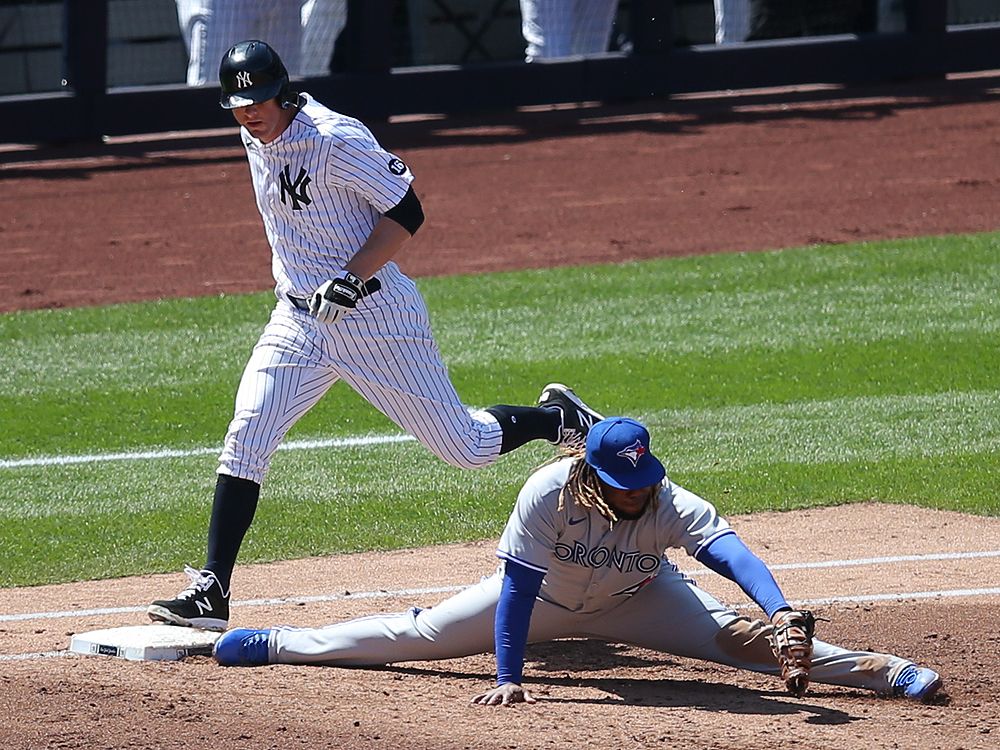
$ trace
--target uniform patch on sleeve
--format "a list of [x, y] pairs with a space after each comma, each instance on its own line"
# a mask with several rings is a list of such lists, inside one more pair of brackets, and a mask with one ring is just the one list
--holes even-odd
[[397, 158], [392, 158], [388, 163], [388, 168], [390, 172], [396, 175], [403, 175], [408, 169], [404, 162]]

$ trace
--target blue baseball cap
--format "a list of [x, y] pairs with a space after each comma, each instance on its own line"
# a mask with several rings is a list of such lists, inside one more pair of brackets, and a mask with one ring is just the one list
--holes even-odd
[[587, 436], [585, 460], [596, 472], [600, 479], [612, 487], [629, 490], [638, 489], [659, 483], [666, 473], [662, 463], [651, 453], [649, 432], [641, 423], [626, 417], [610, 417], [598, 422], [592, 426]]

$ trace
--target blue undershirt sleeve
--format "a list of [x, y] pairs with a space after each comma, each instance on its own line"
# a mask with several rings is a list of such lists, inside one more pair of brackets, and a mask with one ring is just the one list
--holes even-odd
[[745, 593], [762, 608], [769, 618], [778, 610], [789, 606], [773, 576], [763, 561], [750, 551], [735, 533], [728, 533], [716, 538], [696, 553], [695, 558], [715, 572], [738, 584]]
[[509, 683], [522, 684], [524, 656], [532, 609], [545, 574], [507, 559], [505, 563], [505, 573], [496, 612], [494, 627], [498, 685]]

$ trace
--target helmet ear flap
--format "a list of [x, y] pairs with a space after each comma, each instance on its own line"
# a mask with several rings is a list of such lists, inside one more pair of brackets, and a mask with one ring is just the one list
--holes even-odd
[[287, 84], [279, 93], [278, 100], [282, 109], [295, 108], [299, 108], [301, 105], [301, 97], [299, 92], [290, 89]]

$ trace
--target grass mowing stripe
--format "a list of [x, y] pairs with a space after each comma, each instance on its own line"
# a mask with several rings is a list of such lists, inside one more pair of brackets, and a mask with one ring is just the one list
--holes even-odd
[[[888, 453], [893, 456], [929, 457], [954, 451], [956, 438], [967, 452], [985, 452], [1000, 444], [1000, 415], [994, 407], [1000, 400], [1000, 390], [978, 393], [947, 392], [927, 395], [887, 396], [717, 408], [645, 411], [643, 418], [650, 427], [679, 438], [671, 461], [693, 471], [721, 465], [734, 466], [776, 461], [807, 463], [882, 458]], [[198, 448], [0, 460], [0, 469], [123, 461], [142, 461], [218, 454], [219, 446]], [[402, 434], [328, 439], [304, 439], [287, 441], [278, 448], [283, 451], [371, 446], [415, 440], [411, 435]], [[772, 438], [766, 441], [749, 441], [746, 436], [756, 435], [760, 425], [767, 425]]]
[[892, 458], [926, 458], [957, 453], [988, 453], [1000, 446], [1000, 391], [891, 396], [726, 407], [714, 409], [647, 412], [650, 429], [670, 438], [670, 463], [685, 470], [704, 471], [782, 462], [807, 464], [886, 460]]
[[[480, 286], [483, 304], [465, 308], [458, 294], [436, 314], [442, 346], [450, 350], [450, 340], [467, 341], [481, 331], [496, 330], [490, 348], [496, 358], [515, 356], [526, 361], [550, 359], [553, 344], [565, 352], [584, 345], [593, 357], [633, 350], [678, 354], [787, 349], [849, 342], [853, 344], [936, 334], [941, 338], [963, 332], [995, 333], [998, 326], [995, 289], [1000, 285], [997, 236], [980, 235], [957, 242], [941, 238], [729, 256], [708, 256], [538, 273], [532, 276], [495, 277]], [[558, 319], [565, 322], [539, 338], [536, 331], [552, 315], [543, 300], [558, 299]], [[480, 362], [479, 352], [456, 345], [450, 363]]]

